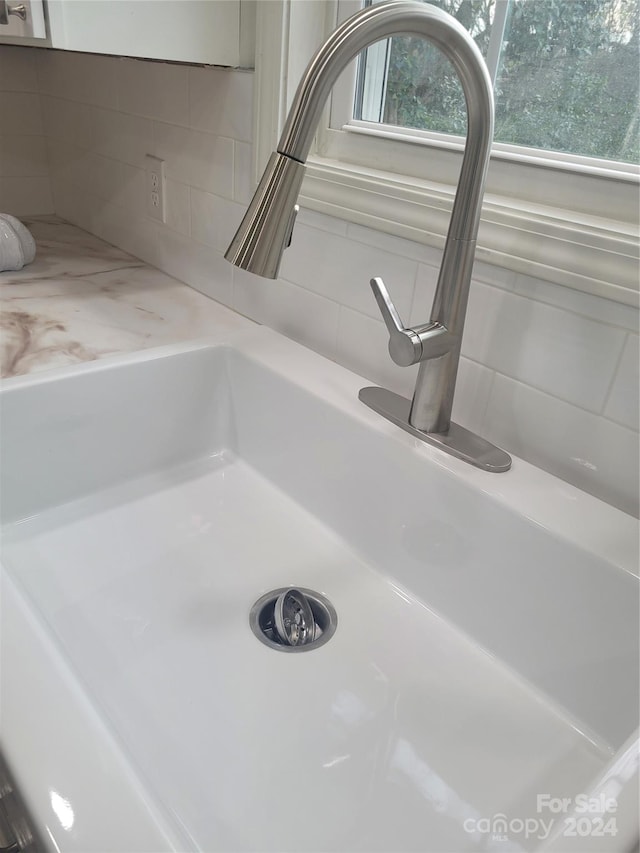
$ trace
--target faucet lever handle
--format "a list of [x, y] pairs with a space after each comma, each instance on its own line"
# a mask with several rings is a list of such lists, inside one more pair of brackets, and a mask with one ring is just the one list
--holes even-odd
[[389, 345], [389, 353], [394, 362], [401, 366], [409, 366], [420, 361], [422, 357], [422, 343], [420, 337], [414, 330], [405, 328], [402, 322], [383, 280], [379, 277], [375, 277], [370, 280], [370, 285], [386, 326], [390, 334]]

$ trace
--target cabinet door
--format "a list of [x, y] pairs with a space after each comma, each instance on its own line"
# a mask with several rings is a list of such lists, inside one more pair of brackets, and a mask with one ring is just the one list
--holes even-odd
[[253, 66], [252, 52], [255, 9], [255, 0], [47, 0], [51, 45], [57, 48], [79, 51], [228, 66]]
[[38, 40], [46, 38], [46, 30], [43, 4], [42, 0], [0, 0], [0, 40], [6, 39], [8, 41], [14, 39], [23, 41], [28, 39], [30, 43], [38, 44]]

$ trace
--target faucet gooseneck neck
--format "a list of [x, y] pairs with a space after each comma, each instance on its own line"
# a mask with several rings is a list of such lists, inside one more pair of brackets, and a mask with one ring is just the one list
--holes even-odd
[[360, 392], [360, 400], [414, 435], [488, 471], [507, 471], [512, 461], [506, 453], [450, 421], [485, 181], [493, 136], [493, 97], [491, 81], [484, 60], [470, 35], [452, 16], [433, 6], [413, 0], [390, 0], [361, 10], [338, 27], [315, 53], [300, 81], [280, 139], [239, 228], [224, 257], [244, 270], [277, 279], [282, 253], [290, 241], [307, 157], [326, 101], [341, 71], [363, 50], [378, 41], [396, 35], [420, 36], [435, 45], [450, 61], [463, 87], [467, 114], [467, 137], [436, 289], [429, 323], [405, 329], [382, 280], [375, 277], [369, 281], [390, 334], [389, 352], [395, 363], [405, 366], [420, 363], [412, 404], [382, 389], [366, 388]]

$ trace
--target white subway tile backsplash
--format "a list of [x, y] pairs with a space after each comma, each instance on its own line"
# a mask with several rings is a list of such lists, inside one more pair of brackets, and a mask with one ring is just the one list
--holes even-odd
[[0, 50], [0, 91], [9, 92], [27, 92], [38, 93], [38, 81], [36, 65], [34, 61], [34, 52], [31, 48], [14, 45], [1, 45]]
[[638, 335], [629, 334], [627, 338], [621, 359], [604, 413], [608, 418], [637, 431], [640, 427], [639, 409], [640, 405], [638, 375], [638, 366], [640, 362], [639, 341]]
[[93, 149], [97, 154], [139, 167], [145, 167], [145, 157], [147, 153], [152, 153], [153, 137], [153, 124], [151, 120], [138, 116], [130, 115], [115, 111], [97, 108], [93, 108], [93, 118], [94, 130]]
[[339, 307], [335, 302], [282, 280], [275, 281], [264, 279], [238, 269], [234, 269], [234, 298], [233, 307], [242, 314], [274, 329], [328, 357], [333, 358], [337, 331]]
[[302, 207], [301, 206], [297, 216], [296, 223], [304, 225], [334, 234], [346, 236], [347, 232], [347, 222], [343, 220], [315, 211]]
[[0, 211], [20, 216], [53, 212], [53, 201], [42, 115], [35, 56], [37, 51], [21, 46], [0, 45]]
[[0, 135], [0, 176], [9, 177], [48, 177], [48, 167], [46, 151], [46, 141], [44, 136], [25, 136], [14, 134], [14, 135]]
[[172, 275], [178, 277], [209, 297], [231, 307], [233, 302], [233, 268], [217, 250], [195, 242], [184, 235], [159, 226], [156, 229], [158, 237], [155, 255], [150, 262]]
[[233, 199], [238, 202], [246, 206], [250, 202], [255, 187], [255, 183], [253, 179], [253, 147], [246, 143], [234, 141], [233, 192]]
[[477, 363], [462, 357], [460, 360], [452, 414], [452, 420], [484, 436], [484, 421], [495, 375], [493, 371]]
[[128, 212], [139, 217], [147, 215], [147, 181], [146, 170], [121, 162], [118, 175], [119, 187], [115, 202], [127, 208]]
[[0, 91], [0, 114], [3, 118], [2, 123], [2, 132], [21, 135], [41, 135], [43, 131], [39, 96], [33, 93], [13, 92]]
[[184, 235], [164, 229], [161, 243], [152, 263], [189, 284], [199, 291], [229, 307], [233, 305], [233, 268], [226, 262], [221, 254], [211, 247], [196, 243]]
[[398, 256], [404, 258], [412, 259], [431, 266], [439, 266], [443, 252], [440, 249], [381, 232], [365, 226], [349, 223], [347, 227], [347, 235], [352, 240]]
[[121, 165], [119, 161], [96, 154], [90, 154], [88, 160], [88, 176], [90, 192], [112, 203], [117, 203], [121, 190], [120, 169]]
[[42, 96], [41, 101], [44, 129], [48, 139], [64, 140], [76, 147], [88, 149], [92, 148], [95, 135], [95, 123], [94, 108], [89, 105], [64, 100], [56, 97]]
[[465, 355], [498, 371], [591, 411], [601, 413], [624, 341], [624, 333], [620, 330], [553, 307], [475, 282], [470, 293], [462, 350]]
[[65, 51], [43, 50], [36, 53], [40, 93], [60, 98], [108, 108], [117, 109], [118, 105], [117, 76], [118, 58]]
[[153, 154], [165, 161], [165, 173], [167, 177], [200, 189], [231, 199], [233, 195], [233, 182], [234, 146], [233, 140], [169, 124], [155, 122], [153, 128]]
[[171, 179], [165, 179], [165, 200], [166, 222], [167, 226], [183, 234], [188, 235], [191, 233], [191, 203], [190, 196], [191, 190], [189, 186]]
[[49, 136], [47, 140], [48, 159], [51, 178], [56, 184], [57, 189], [67, 185], [86, 190], [91, 179], [90, 172], [90, 164], [94, 155], [89, 150], [75, 146], [70, 142]]
[[110, 243], [117, 246], [149, 263], [155, 264], [153, 259], [158, 255], [158, 236], [155, 220], [137, 215], [125, 206], [111, 202], [96, 195], [86, 193], [78, 199], [71, 197], [71, 206], [86, 217], [91, 226], [88, 230]]
[[0, 177], [0, 209], [17, 217], [38, 214], [48, 214], [54, 212], [54, 207], [49, 177], [34, 177], [30, 176], [16, 177], [11, 177]]
[[59, 217], [92, 233], [97, 234], [92, 221], [92, 213], [93, 199], [87, 193], [86, 186], [78, 186], [63, 178], [59, 178], [52, 171], [51, 182], [55, 203], [55, 212]]
[[473, 280], [486, 283], [498, 287], [511, 290], [515, 289], [515, 283], [517, 278], [517, 274], [511, 270], [503, 269], [476, 259], [473, 266], [472, 276]]
[[291, 245], [284, 253], [280, 277], [376, 318], [380, 316], [369, 283], [373, 276], [382, 276], [391, 293], [401, 316], [409, 316], [417, 269], [417, 262], [389, 254], [380, 249], [352, 241], [345, 237], [322, 232], [302, 224], [296, 224]]
[[498, 374], [495, 378], [487, 410], [485, 436], [509, 451], [634, 515], [639, 512], [638, 499], [639, 444], [637, 432], [618, 425], [603, 417], [589, 413], [566, 402]]
[[519, 274], [515, 278], [514, 291], [529, 298], [588, 317], [598, 322], [621, 327], [637, 334], [639, 330], [639, 316], [637, 307], [626, 305], [596, 296], [578, 291], [572, 288], [560, 286], [525, 275]]
[[189, 68], [189, 119], [184, 122], [194, 128], [220, 136], [224, 136], [249, 143], [252, 139], [252, 106], [254, 74], [241, 71], [216, 67]]
[[191, 216], [192, 226], [191, 235], [194, 239], [211, 246], [223, 253], [232, 239], [245, 211], [245, 206], [213, 194], [191, 189]]
[[186, 66], [164, 63], [153, 63], [132, 59], [122, 59], [118, 65], [117, 77], [118, 81], [118, 99], [120, 111], [174, 124], [187, 125], [189, 116], [188, 97], [188, 78], [189, 70]]
[[438, 279], [439, 269], [435, 267], [419, 264], [414, 295], [413, 297], [411, 310], [408, 317], [401, 316], [405, 326], [411, 326], [420, 325], [426, 323], [430, 320], [434, 296]]

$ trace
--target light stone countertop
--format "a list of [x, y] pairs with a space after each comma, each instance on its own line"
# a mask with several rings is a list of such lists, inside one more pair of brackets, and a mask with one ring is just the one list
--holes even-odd
[[37, 252], [35, 260], [21, 270], [0, 272], [0, 377], [8, 377], [28, 374], [112, 355], [205, 336], [221, 326], [230, 331], [250, 328], [252, 322], [139, 259], [54, 216], [22, 218], [36, 240]]

